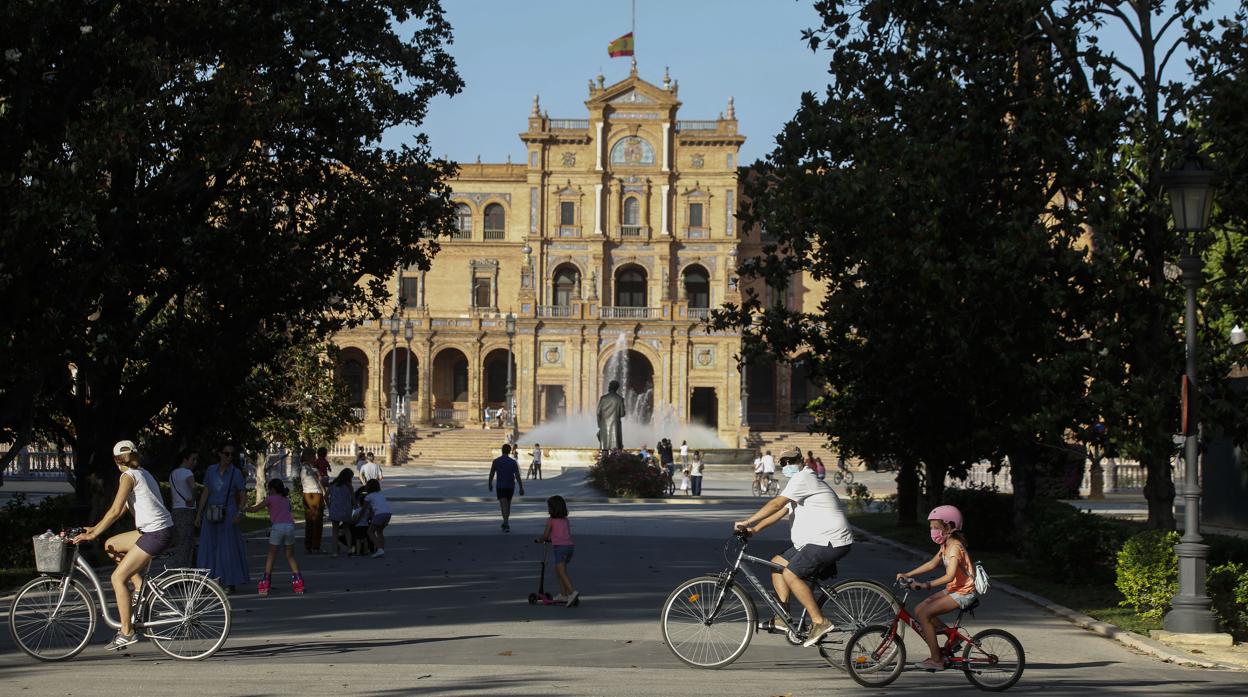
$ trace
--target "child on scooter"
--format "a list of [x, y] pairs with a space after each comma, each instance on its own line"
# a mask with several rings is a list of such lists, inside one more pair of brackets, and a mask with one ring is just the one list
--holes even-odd
[[542, 535], [534, 540], [538, 543], [551, 542], [553, 550], [556, 574], [558, 578], [561, 592], [553, 602], [564, 603], [570, 607], [574, 605], [579, 597], [579, 591], [575, 590], [567, 570], [567, 566], [573, 556], [574, 544], [571, 536], [567, 505], [563, 497], [556, 495], [548, 498], [547, 502], [549, 518]]

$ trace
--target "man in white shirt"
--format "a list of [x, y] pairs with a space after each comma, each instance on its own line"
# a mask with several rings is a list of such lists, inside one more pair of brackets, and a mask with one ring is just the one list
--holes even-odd
[[196, 484], [193, 471], [197, 465], [198, 453], [189, 449], [183, 449], [179, 455], [180, 465], [172, 471], [169, 478], [170, 487], [171, 511], [174, 527], [174, 536], [173, 567], [192, 567], [193, 540], [195, 533], [195, 518]]
[[375, 462], [372, 453], [369, 453], [367, 461], [359, 467], [358, 473], [362, 485], [366, 486], [370, 480], [376, 480], [380, 483], [385, 479], [380, 465]]
[[834, 574], [837, 561], [850, 552], [853, 540], [852, 532], [838, 497], [827, 483], [819, 480], [811, 469], [805, 467], [801, 452], [798, 448], [789, 448], [781, 453], [781, 465], [795, 465], [800, 468], [780, 494], [766, 503], [754, 514], [745, 520], [734, 523], [734, 529], [755, 533], [777, 522], [792, 513], [791, 537], [792, 547], [771, 560], [785, 568], [784, 573], [772, 573], [773, 584], [780, 604], [787, 606], [790, 594], [798, 599], [810, 616], [812, 624], [803, 646], [814, 645], [833, 628], [816, 603], [808, 581]]

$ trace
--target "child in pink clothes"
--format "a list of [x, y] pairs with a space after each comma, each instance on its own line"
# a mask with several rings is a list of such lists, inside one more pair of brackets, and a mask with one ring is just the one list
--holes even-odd
[[247, 508], [249, 512], [267, 508], [271, 524], [269, 539], [269, 546], [264, 575], [258, 586], [259, 595], [267, 596], [271, 586], [271, 573], [279, 547], [284, 546], [286, 559], [292, 573], [292, 588], [295, 593], [304, 593], [304, 582], [294, 555], [294, 522], [289, 499], [289, 493], [281, 479], [273, 479], [268, 484], [268, 496], [262, 501]]
[[573, 556], [574, 546], [571, 535], [566, 501], [560, 496], [556, 495], [549, 498], [547, 502], [549, 518], [543, 533], [535, 542], [542, 543], [549, 541], [552, 545], [555, 564], [555, 571], [558, 578], [561, 592], [555, 599], [556, 602], [563, 602], [569, 607], [573, 606], [579, 597], [579, 592], [575, 590], [567, 571], [567, 566]]

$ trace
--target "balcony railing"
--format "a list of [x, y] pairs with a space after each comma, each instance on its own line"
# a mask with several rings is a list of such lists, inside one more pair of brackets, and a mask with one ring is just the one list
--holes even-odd
[[587, 130], [589, 127], [589, 119], [550, 119], [550, 130]]
[[640, 237], [642, 232], [642, 226], [630, 225], [624, 225], [619, 227], [621, 237]]
[[537, 316], [543, 318], [572, 318], [574, 309], [572, 306], [552, 305], [543, 305], [537, 307]]
[[690, 227], [685, 229], [685, 236], [690, 239], [705, 239], [709, 237], [709, 229], [704, 227]]
[[713, 131], [718, 129], [718, 122], [714, 120], [677, 120], [675, 128], [677, 132], [684, 131]]
[[484, 240], [503, 240], [506, 236], [505, 230], [496, 230], [486, 229], [484, 232]]
[[458, 409], [436, 408], [434, 411], [434, 420], [439, 423], [461, 425], [467, 421], [467, 410], [463, 409]]
[[600, 317], [604, 319], [646, 319], [657, 316], [659, 312], [658, 308], [640, 307], [624, 307], [604, 306], [600, 308]]
[[450, 239], [471, 239], [471, 230], [453, 230], [450, 236]]
[[579, 226], [564, 226], [560, 225], [558, 229], [558, 237], [580, 237], [581, 235]]
[[703, 320], [709, 318], [711, 312], [710, 308], [706, 308], [688, 307], [688, 318]]

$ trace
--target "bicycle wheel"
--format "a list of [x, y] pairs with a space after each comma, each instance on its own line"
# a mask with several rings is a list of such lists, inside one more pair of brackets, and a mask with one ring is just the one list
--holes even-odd
[[892, 636], [888, 626], [880, 625], [874, 625], [858, 629], [850, 639], [845, 650], [845, 667], [852, 680], [865, 687], [880, 687], [888, 685], [898, 677], [904, 668], [906, 657], [904, 641], [898, 636]]
[[843, 479], [845, 484], [854, 484], [854, 474], [849, 471], [843, 471]]
[[778, 495], [780, 490], [778, 481], [772, 480], [768, 483], [767, 495], [770, 497], [774, 497]]
[[200, 660], [210, 657], [225, 643], [231, 629], [231, 609], [229, 601], [223, 590], [213, 581], [197, 574], [187, 573], [160, 580], [159, 591], [150, 597], [142, 612], [145, 633], [162, 652], [173, 658], [183, 660]]
[[833, 474], [833, 485], [840, 485], [844, 480], [844, 473], [838, 471]]
[[844, 666], [843, 650], [852, 634], [863, 627], [890, 623], [900, 610], [900, 606], [895, 596], [885, 587], [873, 581], [850, 579], [833, 586], [835, 596], [826, 598], [820, 607], [824, 615], [833, 622], [834, 628], [818, 645], [820, 654], [829, 664], [839, 668]]
[[18, 592], [9, 613], [8, 623], [11, 636], [20, 649], [32, 657], [42, 661], [57, 661], [72, 658], [82, 651], [93, 637], [97, 620], [93, 598], [79, 581], [73, 579], [58, 610], [57, 605], [61, 594], [62, 578], [43, 576], [27, 583]]
[[760, 496], [762, 494], [762, 490], [759, 483], [756, 479], [752, 484], [751, 489], [751, 494], [756, 497]]
[[963, 650], [964, 670], [967, 679], [978, 688], [987, 691], [1003, 691], [1013, 686], [1020, 679], [1025, 667], [1025, 657], [1022, 645], [1014, 636], [1003, 630], [997, 629], [989, 629], [977, 633]]
[[720, 579], [714, 576], [702, 576], [686, 581], [675, 589], [664, 602], [661, 614], [661, 626], [664, 640], [670, 650], [683, 662], [694, 667], [717, 668], [730, 664], [743, 654], [748, 647], [756, 625], [756, 613], [752, 602], [742, 588], [734, 583], [727, 589], [719, 613], [711, 616], [721, 585]]

